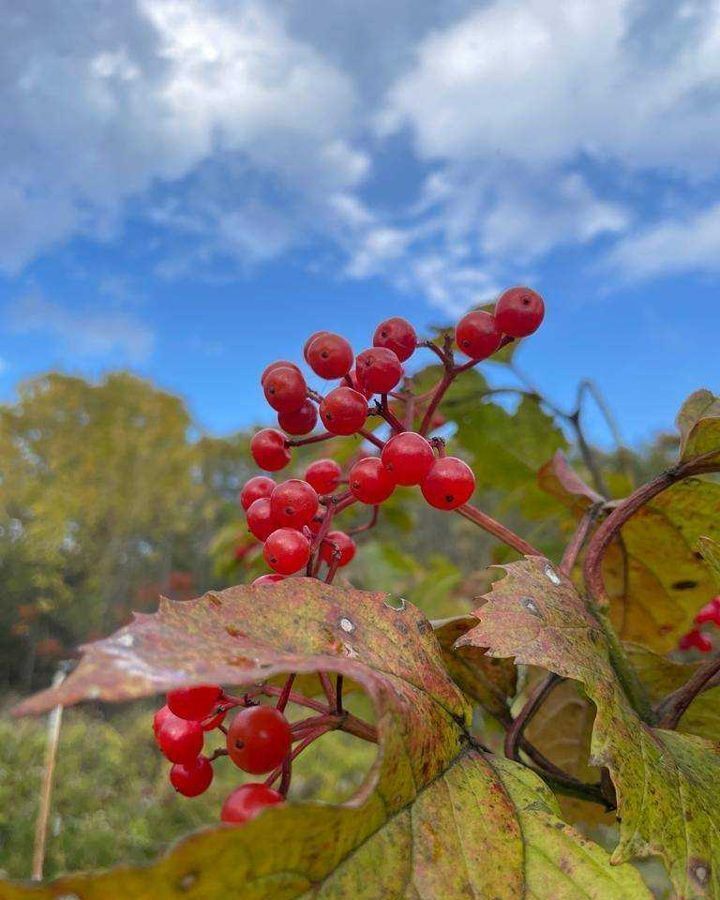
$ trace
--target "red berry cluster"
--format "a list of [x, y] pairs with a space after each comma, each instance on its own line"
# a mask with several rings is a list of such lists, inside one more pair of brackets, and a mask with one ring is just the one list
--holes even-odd
[[720, 627], [720, 594], [700, 609], [694, 620], [696, 626], [680, 638], [678, 645], [681, 650], [695, 649], [702, 653], [712, 652], [713, 643], [710, 637], [701, 630], [699, 626], [713, 624]]
[[[326, 583], [353, 559], [357, 548], [351, 535], [374, 526], [379, 508], [399, 486], [418, 486], [428, 504], [441, 510], [454, 510], [466, 505], [476, 486], [473, 472], [461, 459], [445, 455], [445, 440], [427, 435], [444, 422], [437, 408], [455, 378], [511, 341], [535, 332], [544, 316], [541, 296], [526, 288], [513, 288], [500, 297], [494, 311], [472, 310], [457, 323], [453, 343], [470, 361], [456, 365], [451, 335], [441, 344], [419, 340], [412, 325], [400, 317], [387, 319], [375, 329], [372, 346], [355, 355], [347, 339], [329, 332], [315, 332], [304, 345], [304, 360], [313, 373], [323, 379], [338, 380], [323, 396], [310, 388], [300, 367], [284, 359], [267, 366], [260, 381], [267, 402], [277, 412], [279, 429], [265, 428], [252, 437], [251, 452], [256, 464], [267, 472], [278, 472], [290, 464], [292, 447], [320, 442], [333, 437], [357, 435], [376, 449], [354, 459], [346, 471], [330, 457], [312, 462], [300, 477], [278, 482], [266, 475], [250, 477], [238, 496], [251, 534], [263, 543], [263, 555], [272, 572], [255, 579], [254, 585], [267, 585], [301, 572], [316, 578], [324, 564]], [[282, 802], [289, 788], [292, 762], [299, 753], [325, 732], [339, 727], [365, 740], [377, 741], [375, 727], [343, 711], [341, 675], [336, 677], [334, 688], [328, 673], [317, 673], [328, 704], [292, 691], [294, 675], [290, 674], [283, 688], [265, 684], [235, 698], [216, 684], [172, 690], [154, 720], [156, 742], [172, 764], [169, 780], [182, 795], [197, 796], [212, 783], [214, 760], [227, 755], [241, 770], [254, 775], [270, 773], [264, 783], [244, 784], [231, 793], [222, 807], [221, 820], [234, 824], [248, 821], [269, 805]], [[431, 391], [416, 397], [410, 379], [404, 379], [404, 365], [420, 346], [429, 349], [442, 361], [443, 375]], [[345, 531], [331, 528], [335, 516], [357, 502], [374, 507], [370, 523]], [[321, 713], [290, 725], [283, 712], [288, 701]], [[225, 734], [225, 746], [203, 756], [204, 734], [215, 729]], [[254, 696], [279, 696], [276, 707], [258, 705]], [[387, 434], [367, 425], [370, 418], [378, 416]], [[224, 723], [228, 711], [241, 706], [228, 728]], [[244, 545], [235, 554], [242, 560], [249, 549]], [[325, 431], [311, 435], [320, 419]]]
[[[264, 544], [264, 558], [274, 573], [259, 577], [255, 584], [267, 584], [304, 570], [309, 575], [316, 575], [322, 562], [332, 571], [349, 563], [355, 555], [355, 543], [347, 532], [328, 529], [333, 516], [356, 501], [377, 507], [389, 498], [397, 486], [419, 486], [427, 503], [441, 510], [453, 510], [466, 504], [475, 489], [473, 470], [459, 458], [445, 455], [443, 440], [425, 436], [441, 421], [435, 409], [452, 380], [461, 372], [493, 354], [506, 343], [536, 331], [545, 315], [542, 297], [521, 286], [504, 292], [493, 311], [472, 310], [457, 323], [454, 336], [455, 345], [471, 362], [456, 367], [450, 343], [443, 348], [429, 341], [419, 342], [413, 325], [397, 316], [378, 324], [373, 336], [373, 346], [355, 356], [349, 342], [340, 335], [325, 331], [313, 333], [304, 346], [304, 359], [312, 372], [324, 379], [340, 380], [322, 396], [309, 387], [300, 367], [284, 359], [269, 364], [261, 375], [261, 385], [268, 403], [277, 412], [280, 429], [265, 428], [253, 436], [250, 452], [259, 468], [275, 473], [290, 464], [292, 447], [340, 436], [360, 435], [380, 451], [355, 460], [346, 473], [330, 458], [311, 463], [303, 478], [277, 483], [269, 476], [255, 476], [246, 483], [239, 495], [250, 532]], [[446, 376], [426, 398], [415, 398], [407, 385], [401, 386], [405, 364], [421, 345], [434, 351], [443, 361]], [[379, 416], [392, 431], [386, 441], [366, 426], [372, 416]], [[309, 437], [320, 419], [326, 431]], [[426, 414], [417, 428], [414, 419], [424, 407]]]
[[[255, 775], [270, 773], [281, 767], [290, 754], [293, 737], [290, 724], [281, 710], [273, 707], [253, 704], [249, 699], [227, 696], [219, 685], [204, 685], [173, 690], [167, 696], [167, 703], [155, 714], [153, 724], [156, 743], [172, 765], [169, 778], [176, 791], [188, 797], [198, 796], [208, 789], [213, 779], [213, 761], [221, 756], [228, 756], [242, 771]], [[256, 816], [265, 806], [281, 802], [284, 796], [266, 783], [247, 783], [234, 790], [225, 801], [220, 815], [223, 822], [240, 824]], [[205, 733], [220, 729], [225, 735], [226, 748], [217, 750], [210, 758], [202, 754]], [[223, 724], [228, 710], [242, 704], [243, 708], [237, 713], [227, 729]]]

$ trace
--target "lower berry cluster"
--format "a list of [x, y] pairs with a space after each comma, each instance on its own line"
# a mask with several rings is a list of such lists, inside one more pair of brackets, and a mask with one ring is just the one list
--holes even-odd
[[679, 649], [684, 651], [695, 649], [702, 653], [712, 652], [713, 642], [710, 636], [700, 629], [702, 625], [711, 624], [720, 627], [720, 594], [707, 604], [703, 606], [694, 619], [695, 627], [680, 638], [678, 645]]

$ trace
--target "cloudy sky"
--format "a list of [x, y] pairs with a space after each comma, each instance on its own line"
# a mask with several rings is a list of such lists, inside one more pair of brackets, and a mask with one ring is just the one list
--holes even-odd
[[579, 377], [594, 377], [616, 408], [626, 437], [639, 441], [669, 422], [684, 395], [699, 385], [720, 388], [717, 342], [720, 320], [720, 0], [267, 0], [0, 0], [0, 396], [8, 398], [20, 379], [53, 366], [88, 375], [125, 365], [185, 394], [202, 425], [219, 432], [247, 424], [261, 416], [256, 373], [272, 357], [297, 355], [304, 336], [319, 327], [345, 332], [362, 350], [380, 317], [404, 313], [420, 326], [450, 321], [469, 306], [516, 282], [528, 282], [546, 295], [547, 327], [522, 349], [521, 364], [558, 401], [569, 402]]

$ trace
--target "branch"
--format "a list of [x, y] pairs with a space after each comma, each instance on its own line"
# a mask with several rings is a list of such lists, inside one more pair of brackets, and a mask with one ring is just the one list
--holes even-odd
[[544, 554], [508, 528], [471, 504], [465, 504], [455, 509], [456, 512], [494, 536], [524, 556], [537, 556], [544, 557]]
[[695, 698], [705, 690], [713, 686], [711, 682], [720, 671], [720, 654], [697, 669], [693, 676], [682, 686], [663, 699], [656, 709], [659, 727], [672, 730], [676, 728], [683, 715]]
[[565, 550], [559, 566], [559, 571], [564, 575], [569, 576], [576, 563], [583, 546], [594, 523], [598, 516], [602, 511], [604, 503], [600, 502], [591, 506], [586, 510]]

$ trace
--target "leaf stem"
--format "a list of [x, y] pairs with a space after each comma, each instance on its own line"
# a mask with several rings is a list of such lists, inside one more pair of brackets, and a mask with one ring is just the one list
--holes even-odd
[[690, 679], [686, 683], [663, 699], [656, 709], [658, 720], [658, 727], [672, 730], [676, 728], [681, 718], [695, 698], [705, 690], [713, 686], [711, 683], [716, 675], [720, 672], [720, 653], [717, 656], [698, 668]]

